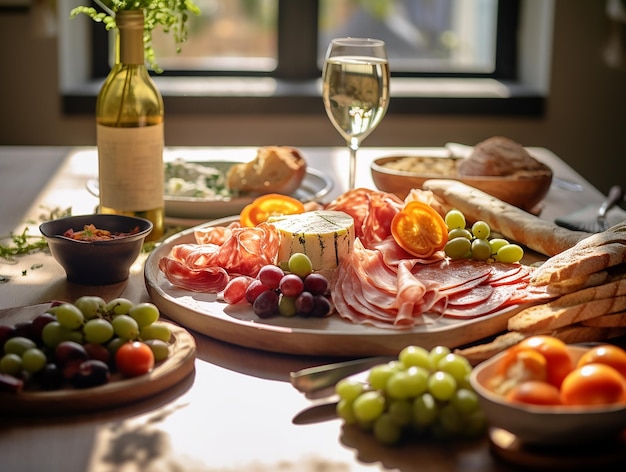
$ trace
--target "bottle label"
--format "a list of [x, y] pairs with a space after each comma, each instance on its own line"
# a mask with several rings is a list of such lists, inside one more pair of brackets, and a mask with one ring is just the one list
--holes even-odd
[[109, 127], [101, 125], [97, 125], [97, 139], [99, 170], [99, 181], [100, 203], [102, 207], [110, 208], [121, 211], [145, 211], [157, 208], [163, 207], [164, 185], [163, 153], [164, 143], [164, 123], [159, 124], [145, 127], [121, 128]]

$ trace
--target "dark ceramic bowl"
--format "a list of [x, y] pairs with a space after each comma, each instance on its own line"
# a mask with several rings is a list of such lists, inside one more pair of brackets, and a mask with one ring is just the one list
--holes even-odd
[[[119, 215], [99, 214], [92, 214], [62, 218], [46, 222], [40, 225], [39, 229], [47, 241], [52, 255], [61, 265], [65, 270], [68, 281], [85, 285], [100, 285], [117, 283], [126, 280], [129, 276], [129, 269], [139, 254], [146, 236], [151, 232], [153, 225], [150, 221], [140, 218]], [[112, 233], [127, 233], [138, 227], [139, 231], [131, 235], [108, 240], [92, 241], [82, 241], [64, 237], [63, 234], [70, 229], [80, 232], [88, 224], [92, 224], [98, 229], [108, 230]]]

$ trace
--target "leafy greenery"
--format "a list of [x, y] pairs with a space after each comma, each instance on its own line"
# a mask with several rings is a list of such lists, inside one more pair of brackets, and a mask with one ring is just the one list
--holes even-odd
[[158, 65], [152, 43], [152, 33], [157, 27], [162, 26], [164, 32], [173, 34], [178, 52], [181, 50], [181, 46], [186, 40], [188, 32], [188, 22], [190, 14], [198, 15], [200, 10], [193, 0], [95, 0], [106, 12], [99, 11], [92, 7], [80, 6], [73, 9], [69, 16], [73, 18], [81, 14], [85, 14], [97, 22], [102, 22], [107, 30], [115, 29], [115, 13], [122, 10], [144, 10], [144, 45], [146, 58], [151, 68], [157, 72], [162, 71]]

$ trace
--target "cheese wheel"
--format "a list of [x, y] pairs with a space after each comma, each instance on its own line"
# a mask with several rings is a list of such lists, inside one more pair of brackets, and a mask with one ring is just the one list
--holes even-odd
[[280, 236], [278, 255], [278, 261], [283, 262], [288, 260], [293, 253], [304, 253], [312, 260], [313, 271], [335, 269], [343, 259], [351, 253], [355, 237], [353, 217], [343, 212], [337, 211], [319, 210], [293, 215], [270, 217], [267, 222], [276, 227]]

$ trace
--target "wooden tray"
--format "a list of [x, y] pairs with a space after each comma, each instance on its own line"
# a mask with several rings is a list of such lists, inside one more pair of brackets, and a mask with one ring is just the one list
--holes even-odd
[[[165, 316], [188, 328], [214, 338], [242, 346], [275, 352], [304, 355], [353, 356], [397, 355], [403, 347], [413, 344], [429, 349], [438, 345], [445, 345], [451, 348], [471, 343], [506, 330], [508, 319], [525, 306], [517, 305], [480, 318], [463, 320], [426, 315], [433, 322], [401, 330], [380, 328], [352, 323], [338, 316], [322, 318], [283, 317], [279, 316], [265, 319], [257, 318], [249, 304], [228, 305], [218, 300], [215, 294], [191, 292], [172, 286], [158, 267], [159, 260], [169, 254], [174, 245], [195, 242], [194, 233], [197, 226], [183, 231], [168, 238], [148, 256], [144, 268], [147, 289], [153, 301]], [[219, 219], [201, 226], [215, 226], [228, 224], [238, 217]]]
[[[18, 394], [0, 392], [0, 412], [15, 414], [24, 413], [37, 414], [41, 413], [54, 414], [85, 412], [126, 404], [152, 396], [178, 384], [194, 370], [195, 352], [195, 340], [185, 329], [171, 323], [163, 322], [169, 324], [174, 340], [170, 348], [170, 357], [158, 365], [148, 374], [128, 379], [115, 379], [102, 386], [86, 389], [65, 389], [54, 391], [30, 392], [25, 391]], [[45, 311], [50, 304], [39, 304], [30, 306], [0, 310], [0, 323], [12, 325], [18, 322], [31, 319]]]

